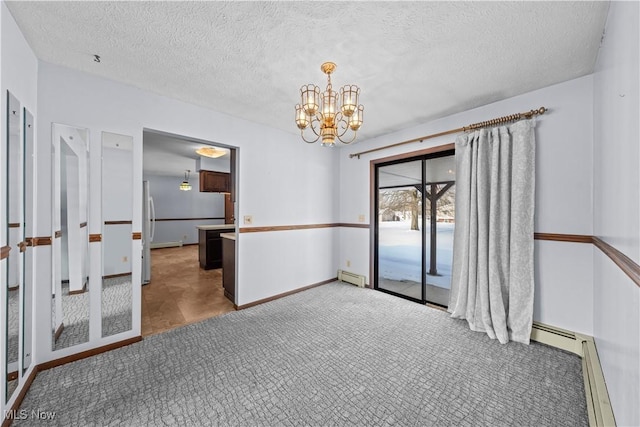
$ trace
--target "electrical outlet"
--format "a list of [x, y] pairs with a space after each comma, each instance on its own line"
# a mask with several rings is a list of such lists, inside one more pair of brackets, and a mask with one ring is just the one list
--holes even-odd
[[347, 260], [346, 262], [346, 266], [349, 267], [351, 266], [351, 264], [350, 260]]
[[187, 235], [183, 235], [183, 242], [187, 240]]
[[251, 225], [253, 223], [253, 219], [251, 215], [245, 215], [243, 218], [244, 224], [247, 225]]
[[122, 261], [123, 263], [128, 262], [128, 258], [127, 256], [123, 256], [122, 259]]
[[362, 223], [365, 222], [365, 216], [364, 214], [360, 214], [358, 217], [358, 221]]

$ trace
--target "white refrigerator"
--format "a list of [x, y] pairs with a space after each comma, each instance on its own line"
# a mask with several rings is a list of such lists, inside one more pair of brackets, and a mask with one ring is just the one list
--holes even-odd
[[143, 248], [142, 253], [142, 286], [151, 282], [151, 244], [152, 243], [155, 229], [155, 211], [153, 201], [153, 199], [150, 194], [150, 190], [149, 181], [143, 181], [143, 210], [142, 244]]

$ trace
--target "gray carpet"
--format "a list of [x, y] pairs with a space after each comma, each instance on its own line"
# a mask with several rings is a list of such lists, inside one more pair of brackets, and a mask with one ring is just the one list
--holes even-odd
[[[53, 350], [57, 350], [89, 341], [89, 293], [88, 291], [77, 294], [69, 295], [69, 282], [63, 282], [61, 285], [62, 297], [61, 295], [62, 316], [64, 328], [57, 340], [53, 344]], [[55, 333], [56, 326], [55, 300], [52, 298], [52, 333]]]
[[[105, 337], [130, 330], [132, 326], [132, 294], [131, 275], [103, 279], [101, 317], [102, 315], [102, 333]], [[62, 283], [62, 305], [64, 329], [58, 339], [54, 344], [54, 350], [61, 349], [89, 341], [89, 291], [73, 295], [69, 295], [68, 283]], [[52, 325], [55, 325], [55, 303], [52, 299]]]
[[323, 426], [346, 425], [371, 426], [404, 425], [415, 426], [523, 426], [588, 426], [580, 357], [539, 344], [525, 345], [514, 343], [502, 345], [482, 334], [470, 331], [465, 321], [450, 319], [449, 314], [379, 292], [340, 283], [332, 283], [258, 306], [146, 338], [142, 342], [39, 373], [20, 409], [57, 412], [53, 422], [22, 420], [13, 425], [134, 426], [152, 425]]
[[131, 330], [132, 326], [132, 292], [131, 275], [127, 275], [108, 279], [103, 279], [102, 298], [102, 333], [104, 337]]

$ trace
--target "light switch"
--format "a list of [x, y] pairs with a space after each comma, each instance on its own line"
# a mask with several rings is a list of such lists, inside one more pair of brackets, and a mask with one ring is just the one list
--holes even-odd
[[358, 217], [358, 221], [361, 222], [365, 222], [365, 216], [364, 214], [360, 214]]
[[243, 219], [245, 225], [251, 225], [253, 220], [251, 215], [245, 215]]

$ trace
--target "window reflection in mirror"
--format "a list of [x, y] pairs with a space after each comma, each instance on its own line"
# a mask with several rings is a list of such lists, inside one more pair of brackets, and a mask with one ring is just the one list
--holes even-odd
[[131, 272], [133, 196], [133, 137], [103, 131], [102, 136], [102, 188], [103, 248], [102, 317], [102, 336], [108, 336], [131, 330], [132, 326], [132, 276]]
[[7, 133], [6, 149], [7, 161], [6, 173], [7, 215], [7, 228], [6, 232], [7, 244], [10, 248], [9, 255], [6, 261], [6, 338], [5, 349], [6, 397], [7, 401], [11, 398], [18, 384], [18, 374], [20, 317], [20, 306], [21, 300], [20, 293], [23, 288], [23, 256], [26, 246], [24, 239], [23, 180], [23, 154], [20, 133], [20, 103], [11, 93], [7, 92], [7, 113], [6, 117]]
[[89, 303], [88, 274], [89, 270], [88, 255], [88, 185], [89, 181], [88, 166], [88, 130], [59, 124], [53, 124], [52, 132], [53, 138], [53, 213], [53, 259], [52, 320], [53, 350], [64, 348], [89, 341]]

